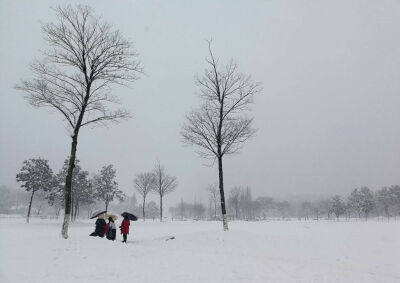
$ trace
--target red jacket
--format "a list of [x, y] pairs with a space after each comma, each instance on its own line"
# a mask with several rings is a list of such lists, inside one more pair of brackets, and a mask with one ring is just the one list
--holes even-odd
[[129, 234], [129, 230], [130, 222], [131, 221], [127, 220], [124, 219], [121, 224], [121, 234]]

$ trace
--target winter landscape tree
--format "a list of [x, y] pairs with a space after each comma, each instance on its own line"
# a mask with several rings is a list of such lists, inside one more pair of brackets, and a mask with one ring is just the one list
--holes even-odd
[[[155, 201], [151, 201], [147, 203], [146, 202], [146, 206], [145, 210], [147, 211], [147, 216], [148, 218], [152, 218], [153, 220], [160, 215], [160, 210]], [[140, 204], [139, 209], [141, 209], [142, 204], [141, 206]]]
[[254, 95], [261, 91], [260, 84], [253, 81], [250, 76], [240, 73], [237, 69], [237, 64], [232, 60], [226, 65], [220, 65], [217, 58], [215, 58], [211, 48], [211, 41], [208, 42], [209, 57], [206, 61], [209, 67], [205, 70], [203, 75], [196, 78], [196, 83], [200, 90], [200, 98], [204, 101], [199, 109], [191, 112], [186, 118], [186, 122], [181, 131], [184, 143], [188, 145], [193, 145], [199, 148], [198, 153], [203, 157], [218, 161], [219, 183], [221, 210], [224, 231], [229, 229], [226, 214], [223, 169], [223, 157], [227, 155], [238, 153], [246, 141], [254, 135], [255, 131], [252, 126], [254, 120], [245, 116], [245, 112], [253, 101]]
[[392, 185], [390, 188], [390, 193], [392, 201], [392, 204], [396, 211], [395, 213], [398, 215], [400, 214], [400, 186], [398, 185]]
[[361, 187], [360, 189], [354, 189], [348, 198], [349, 204], [352, 209], [357, 212], [359, 219], [364, 213], [365, 218], [367, 218], [370, 212], [373, 210], [374, 206], [374, 196], [372, 192], [369, 188], [365, 187]]
[[75, 7], [69, 6], [55, 8], [57, 21], [42, 25], [42, 31], [48, 47], [43, 53], [43, 60], [34, 62], [30, 67], [33, 74], [33, 79], [24, 80], [16, 87], [26, 93], [26, 97], [31, 105], [38, 107], [45, 107], [57, 110], [65, 120], [72, 140], [69, 158], [69, 165], [65, 183], [64, 218], [62, 226], [62, 236], [68, 239], [68, 229], [71, 213], [71, 197], [72, 175], [74, 167], [79, 133], [82, 127], [109, 122], [116, 122], [130, 117], [129, 111], [122, 109], [113, 109], [112, 105], [118, 104], [118, 100], [111, 93], [111, 86], [115, 84], [123, 84], [137, 80], [141, 69], [136, 53], [132, 50], [132, 43], [124, 38], [121, 33], [95, 14], [89, 6], [79, 5]]
[[20, 171], [16, 176], [16, 181], [22, 183], [21, 187], [24, 188], [27, 192], [31, 192], [28, 211], [26, 220], [28, 224], [33, 200], [35, 192], [42, 191], [47, 191], [51, 189], [54, 184], [54, 178], [52, 170], [48, 164], [47, 160], [40, 158], [35, 159], [29, 159], [24, 161], [22, 167]]
[[215, 221], [217, 218], [217, 211], [218, 195], [218, 191], [216, 185], [209, 185], [206, 190], [208, 192], [210, 201], [212, 203], [213, 209], [213, 217]]
[[239, 201], [242, 218], [247, 219], [245, 220], [253, 219], [254, 215], [253, 202], [251, 191], [252, 190], [248, 187], [241, 189], [240, 199]]
[[95, 191], [95, 195], [97, 199], [103, 201], [105, 204], [105, 210], [108, 210], [109, 203], [113, 201], [115, 198], [121, 201], [123, 201], [126, 195], [118, 188], [118, 184], [116, 180], [115, 181], [116, 175], [116, 171], [113, 167], [113, 165], [108, 165], [102, 167], [99, 174], [95, 175], [94, 178], [93, 184]]
[[[89, 172], [83, 170], [79, 164], [79, 160], [75, 158], [75, 163], [72, 175], [71, 186], [71, 220], [74, 220], [79, 214], [80, 207], [83, 205], [88, 205], [93, 204], [95, 200], [94, 193], [91, 180], [89, 178]], [[64, 162], [63, 167], [55, 177], [57, 185], [53, 187], [51, 191], [48, 193], [47, 197], [49, 204], [55, 207], [57, 216], [59, 210], [64, 204], [65, 181], [68, 173], [69, 163], [68, 157]]]
[[332, 198], [331, 203], [330, 211], [335, 214], [335, 215], [338, 221], [339, 219], [339, 217], [344, 214], [345, 209], [345, 205], [340, 196], [338, 195], [337, 195]]
[[155, 184], [155, 177], [154, 173], [150, 172], [147, 172], [143, 173], [137, 174], [133, 182], [134, 182], [134, 186], [135, 188], [142, 197], [142, 213], [143, 221], [145, 221], [145, 212], [146, 198], [149, 193], [153, 190], [154, 190]]
[[304, 220], [308, 220], [313, 211], [313, 207], [312, 203], [308, 201], [303, 201], [301, 205], [301, 215], [306, 219]]
[[270, 197], [264, 197], [259, 197], [255, 199], [254, 204], [254, 208], [257, 212], [258, 216], [262, 218], [262, 219], [266, 219], [266, 218], [269, 214], [276, 206], [274, 199]]
[[367, 187], [362, 187], [360, 190], [361, 210], [365, 217], [367, 219], [372, 210], [374, 209], [375, 203], [374, 195], [372, 191]]
[[288, 216], [289, 209], [291, 208], [291, 207], [290, 203], [287, 201], [276, 202], [276, 207], [279, 213], [283, 220], [284, 219]]
[[234, 211], [234, 218], [237, 219], [240, 217], [240, 209], [239, 205], [241, 192], [241, 188], [239, 187], [233, 187], [229, 194], [228, 201]]
[[166, 195], [171, 193], [175, 191], [175, 190], [178, 185], [177, 178], [168, 174], [167, 173], [165, 167], [160, 164], [160, 162], [158, 162], [155, 167], [153, 171], [155, 181], [154, 182], [153, 192], [159, 196], [160, 200], [160, 205], [159, 209], [160, 215], [160, 221], [162, 221], [163, 213], [163, 199]]
[[379, 209], [383, 210], [384, 213], [387, 218], [391, 217], [390, 216], [390, 207], [392, 203], [393, 200], [392, 199], [390, 188], [386, 187], [384, 187], [382, 188], [376, 192], [376, 202]]

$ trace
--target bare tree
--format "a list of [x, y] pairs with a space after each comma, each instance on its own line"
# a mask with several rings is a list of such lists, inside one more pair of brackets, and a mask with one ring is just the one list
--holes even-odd
[[67, 124], [72, 140], [65, 189], [65, 213], [62, 228], [62, 236], [68, 239], [68, 227], [70, 218], [71, 202], [71, 183], [79, 132], [82, 127], [97, 124], [104, 124], [109, 121], [116, 122], [130, 117], [129, 111], [119, 108], [115, 109], [111, 106], [119, 103], [116, 97], [111, 94], [111, 86], [115, 84], [124, 84], [138, 79], [138, 74], [142, 71], [139, 63], [136, 59], [137, 55], [132, 49], [132, 44], [110, 25], [94, 14], [90, 7], [80, 5], [76, 7], [68, 6], [56, 8], [57, 21], [42, 25], [42, 31], [48, 47], [43, 53], [43, 60], [34, 62], [30, 67], [34, 78], [23, 81], [15, 87], [27, 93], [26, 97], [32, 106], [53, 108], [61, 113]]
[[206, 190], [209, 194], [210, 201], [212, 202], [213, 206], [214, 216], [214, 220], [218, 219], [217, 218], [217, 211], [218, 195], [218, 191], [216, 185], [212, 184], [213, 185], [209, 185]]
[[160, 199], [160, 205], [159, 209], [160, 215], [160, 221], [162, 221], [163, 205], [163, 200], [164, 196], [175, 191], [176, 188], [178, 184], [177, 179], [177, 178], [168, 174], [167, 173], [165, 167], [160, 164], [160, 162], [158, 162], [155, 167], [154, 170], [154, 175], [155, 181], [153, 189], [153, 193], [154, 192], [159, 195]]
[[137, 174], [134, 180], [134, 186], [135, 188], [142, 197], [143, 198], [142, 211], [143, 220], [145, 221], [145, 210], [146, 200], [147, 194], [153, 190], [155, 186], [155, 176], [153, 173], [149, 172], [144, 172], [146, 173]]
[[254, 135], [255, 131], [252, 126], [253, 119], [247, 117], [243, 114], [248, 108], [253, 101], [254, 95], [261, 91], [260, 84], [253, 81], [250, 76], [238, 72], [236, 63], [232, 60], [227, 64], [221, 67], [217, 60], [214, 56], [211, 49], [211, 41], [208, 41], [208, 47], [210, 58], [205, 59], [209, 66], [205, 71], [203, 75], [196, 78], [196, 82], [200, 90], [200, 96], [203, 102], [199, 109], [191, 112], [186, 118], [186, 122], [183, 127], [181, 133], [185, 144], [197, 146], [200, 156], [218, 161], [219, 183], [220, 197], [223, 225], [223, 230], [228, 230], [228, 225], [226, 214], [223, 174], [223, 156], [238, 153], [245, 141]]

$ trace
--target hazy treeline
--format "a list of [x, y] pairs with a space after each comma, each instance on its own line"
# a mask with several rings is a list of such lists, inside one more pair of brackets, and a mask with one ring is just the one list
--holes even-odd
[[[308, 220], [350, 218], [365, 218], [377, 216], [388, 217], [395, 217], [400, 215], [400, 185], [394, 185], [389, 187], [384, 187], [378, 190], [374, 191], [366, 187], [356, 188], [348, 195], [342, 196], [338, 195], [317, 201], [288, 201], [275, 199], [267, 196], [261, 196], [253, 199], [250, 187], [235, 187], [228, 191], [227, 198], [227, 209], [228, 217], [232, 220], [255, 220], [295, 218]], [[220, 219], [221, 215], [216, 205], [219, 201], [215, 188], [211, 186], [207, 190], [209, 193], [208, 205], [200, 202], [187, 203], [182, 200], [179, 204], [169, 209], [171, 216], [178, 219]]]
[[[177, 178], [167, 174], [165, 167], [158, 162], [152, 171], [136, 175], [134, 182], [134, 187], [142, 197], [139, 206], [135, 194], [128, 197], [119, 188], [116, 178], [116, 170], [113, 165], [103, 166], [97, 174], [91, 174], [82, 168], [78, 159], [76, 159], [72, 176], [71, 197], [71, 219], [73, 220], [80, 216], [89, 217], [94, 209], [102, 209], [118, 213], [129, 211], [139, 216], [145, 213], [148, 218], [162, 217], [162, 202], [164, 197], [175, 190], [178, 184]], [[41, 158], [25, 160], [20, 171], [16, 176], [16, 180], [24, 190], [0, 186], [0, 213], [7, 214], [27, 214], [27, 223], [31, 214], [36, 216], [43, 215], [59, 217], [61, 212], [65, 205], [65, 184], [69, 163], [67, 158], [58, 173], [54, 173], [47, 160]], [[158, 204], [154, 201], [144, 202], [148, 192], [154, 193], [160, 199]], [[148, 176], [146, 190], [143, 191], [143, 175]], [[116, 199], [119, 203], [113, 203]]]
[[[312, 219], [366, 218], [375, 216], [394, 217], [400, 215], [400, 185], [391, 185], [374, 191], [367, 187], [356, 188], [349, 195], [336, 195], [332, 197], [319, 200], [288, 201], [267, 196], [261, 196], [254, 198], [249, 187], [234, 187], [228, 191], [226, 197], [228, 218], [234, 220], [259, 220], [275, 218], [283, 219], [287, 218]], [[135, 175], [133, 186], [139, 194], [139, 201], [134, 194], [128, 197], [120, 190], [116, 179], [116, 171], [112, 165], [103, 166], [99, 172], [91, 176], [88, 171], [82, 169], [77, 159], [72, 180], [71, 213], [73, 219], [79, 216], [88, 217], [94, 209], [103, 208], [110, 211], [121, 212], [125, 209], [145, 218], [154, 219], [159, 216], [162, 220], [162, 198], [167, 194], [174, 191], [177, 185], [177, 179], [166, 172], [165, 168], [158, 162], [152, 171]], [[20, 171], [17, 175], [17, 180], [25, 191], [0, 185], [0, 213], [7, 214], [17, 214], [28, 213], [28, 220], [32, 209], [32, 215], [52, 215], [58, 217], [64, 205], [64, 193], [65, 181], [68, 168], [68, 160], [65, 160], [63, 167], [55, 175], [45, 159], [30, 159], [25, 161]], [[169, 216], [175, 219], [220, 220], [222, 216], [219, 207], [220, 199], [217, 185], [210, 185], [206, 190], [208, 197], [207, 203], [195, 200], [192, 204], [182, 200], [175, 206], [168, 208]], [[146, 201], [147, 193], [153, 193], [160, 198], [160, 202]], [[117, 199], [119, 203], [112, 203]]]

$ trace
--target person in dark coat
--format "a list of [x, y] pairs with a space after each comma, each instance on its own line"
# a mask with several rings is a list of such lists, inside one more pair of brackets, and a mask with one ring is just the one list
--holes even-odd
[[109, 222], [107, 223], [106, 230], [106, 235], [107, 239], [112, 240], [114, 241], [116, 238], [116, 226], [114, 221], [112, 217], [109, 217], [108, 220]]
[[123, 242], [126, 243], [127, 241], [127, 235], [129, 234], [129, 230], [130, 222], [127, 216], [124, 216], [124, 220], [122, 222], [120, 227], [121, 231], [121, 233], [123, 236]]
[[89, 235], [91, 236], [95, 236], [104, 237], [105, 231], [106, 221], [104, 219], [104, 214], [102, 214], [98, 216], [98, 218], [95, 223], [95, 230], [94, 232]]

